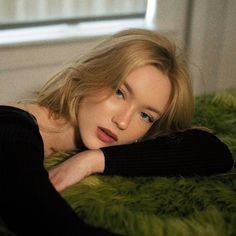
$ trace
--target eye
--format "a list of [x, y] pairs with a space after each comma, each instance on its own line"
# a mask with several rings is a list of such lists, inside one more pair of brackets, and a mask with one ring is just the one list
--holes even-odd
[[120, 97], [124, 99], [125, 98], [124, 91], [123, 93], [121, 89], [116, 89], [115, 93], [117, 97]]
[[147, 113], [141, 112], [140, 114], [143, 120], [147, 122], [152, 123], [154, 122], [154, 119], [149, 115]]

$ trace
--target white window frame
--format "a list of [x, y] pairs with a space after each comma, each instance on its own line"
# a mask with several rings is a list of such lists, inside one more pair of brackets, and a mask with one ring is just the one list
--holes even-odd
[[68, 24], [64, 23], [53, 25], [14, 29], [4, 30], [0, 31], [0, 48], [5, 46], [30, 45], [36, 43], [47, 43], [52, 41], [57, 42], [63, 42], [83, 38], [99, 37], [115, 33], [116, 32], [125, 28], [146, 28], [166, 32], [175, 35], [174, 37], [181, 43], [185, 40], [185, 23], [187, 11], [188, 0], [183, 0], [179, 1], [173, 0], [148, 0], [146, 14], [144, 18], [134, 18], [120, 19], [86, 22], [81, 22], [77, 24]]

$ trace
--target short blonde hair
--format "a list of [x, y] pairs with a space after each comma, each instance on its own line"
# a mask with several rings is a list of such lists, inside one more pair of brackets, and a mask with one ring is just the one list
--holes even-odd
[[161, 118], [156, 122], [152, 126], [143, 139], [153, 138], [161, 135], [184, 130], [191, 127], [192, 120], [194, 109], [192, 87], [186, 63], [181, 55], [177, 50], [175, 44], [171, 42], [164, 36], [152, 31], [143, 29], [128, 29], [115, 34], [106, 39], [96, 47], [87, 55], [81, 58], [72, 65], [61, 71], [50, 79], [46, 85], [39, 91], [38, 104], [48, 108], [54, 116], [58, 117], [62, 116], [76, 127], [78, 122], [77, 120], [78, 108], [81, 98], [89, 95], [100, 89], [109, 88], [116, 89], [126, 78], [133, 70], [145, 65], [153, 65], [167, 75], [170, 80], [172, 86], [171, 93], [167, 107]]

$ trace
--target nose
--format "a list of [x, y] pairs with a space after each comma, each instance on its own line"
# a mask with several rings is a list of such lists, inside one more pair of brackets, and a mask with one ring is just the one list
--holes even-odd
[[126, 109], [124, 109], [117, 112], [112, 118], [112, 122], [116, 124], [118, 128], [122, 130], [126, 130], [128, 127], [132, 119], [132, 109], [130, 108]]

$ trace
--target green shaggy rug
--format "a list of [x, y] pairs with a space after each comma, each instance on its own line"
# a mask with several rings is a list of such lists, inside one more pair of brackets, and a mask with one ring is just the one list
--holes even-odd
[[[230, 173], [206, 177], [196, 177], [190, 178], [176, 177], [166, 178], [162, 177], [142, 178], [126, 178], [118, 176], [107, 177], [99, 175], [90, 176], [80, 183], [70, 187], [61, 194], [74, 209], [78, 215], [84, 219], [89, 224], [106, 228], [113, 232], [131, 236], [175, 236], [179, 235], [184, 236], [229, 236], [236, 235], [236, 167]], [[236, 90], [226, 91], [196, 97], [196, 110], [194, 124], [208, 127], [222, 140], [228, 145], [236, 161]], [[45, 165], [49, 167], [59, 162], [69, 155], [56, 154]]]

